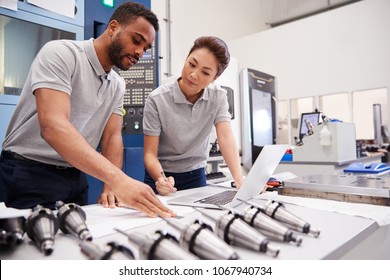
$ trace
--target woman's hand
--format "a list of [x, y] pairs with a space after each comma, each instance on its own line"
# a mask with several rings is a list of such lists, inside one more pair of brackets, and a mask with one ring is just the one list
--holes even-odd
[[169, 177], [161, 176], [163, 177], [159, 177], [157, 181], [155, 182], [157, 190], [160, 195], [168, 195], [177, 191], [178, 190], [174, 187], [175, 183], [174, 179], [173, 177]]

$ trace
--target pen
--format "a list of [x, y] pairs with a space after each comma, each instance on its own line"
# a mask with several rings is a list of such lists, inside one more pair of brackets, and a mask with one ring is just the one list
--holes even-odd
[[163, 170], [162, 172], [161, 170], [161, 174], [165, 181], [168, 182], [168, 180]]
[[[160, 173], [162, 176], [164, 180], [164, 181], [170, 184], [170, 183], [164, 172], [165, 171], [161, 171]], [[176, 187], [175, 189], [172, 185], [173, 189], [172, 187], [172, 192], [176, 192]]]

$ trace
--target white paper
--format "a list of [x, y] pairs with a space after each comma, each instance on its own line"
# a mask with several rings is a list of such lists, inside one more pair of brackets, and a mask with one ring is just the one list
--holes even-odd
[[28, 0], [27, 2], [29, 3], [40, 7], [55, 13], [66, 16], [72, 18], [74, 18], [75, 5], [75, 0]]
[[266, 192], [256, 197], [262, 199], [270, 199], [281, 202], [288, 203], [301, 206], [333, 212], [340, 213], [352, 216], [357, 216], [366, 218], [374, 220], [379, 226], [384, 226], [390, 224], [390, 206], [384, 206], [376, 205], [357, 203], [351, 203], [339, 201], [319, 199], [313, 198], [299, 197], [280, 195], [276, 193], [270, 193]]
[[292, 179], [297, 178], [297, 176], [291, 172], [280, 172], [282, 173], [273, 174], [272, 177], [279, 181], [284, 181]]
[[12, 10], [17, 11], [17, 6], [18, 0], [0, 0], [0, 7], [6, 8]]
[[[119, 207], [113, 208], [105, 208], [99, 204], [82, 207], [86, 214], [86, 223], [91, 234], [96, 238], [101, 238], [117, 232], [113, 228], [119, 228], [125, 230], [133, 229], [155, 223], [159, 222], [163, 219], [157, 218], [152, 218], [138, 211], [132, 209]], [[177, 206], [169, 205], [169, 208], [175, 212], [179, 216], [180, 216], [196, 211], [190, 207]]]

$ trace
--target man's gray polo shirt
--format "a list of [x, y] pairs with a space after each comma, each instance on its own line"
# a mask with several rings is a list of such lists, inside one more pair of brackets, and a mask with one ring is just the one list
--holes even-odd
[[159, 160], [164, 170], [170, 172], [186, 172], [200, 168], [205, 167], [210, 148], [210, 136], [213, 126], [218, 123], [227, 121], [230, 122], [231, 116], [228, 110], [228, 104], [226, 91], [219, 86], [213, 84], [206, 88], [200, 99], [194, 104], [187, 101], [180, 89], [177, 80], [168, 84], [159, 87], [150, 94], [145, 104], [144, 113], [143, 127], [145, 135], [154, 136], [160, 136], [159, 141], [158, 154]]
[[50, 164], [70, 166], [41, 138], [34, 92], [37, 88], [48, 88], [58, 90], [70, 95], [71, 108], [70, 121], [93, 148], [96, 148], [100, 140], [105, 126], [112, 113], [122, 115], [123, 97], [125, 90], [124, 80], [113, 70], [106, 74], [97, 57], [93, 44], [93, 39], [86, 41], [57, 40], [48, 42], [40, 51], [32, 63], [27, 79], [14, 114], [10, 122], [3, 145], [3, 149], [19, 153], [27, 158]]

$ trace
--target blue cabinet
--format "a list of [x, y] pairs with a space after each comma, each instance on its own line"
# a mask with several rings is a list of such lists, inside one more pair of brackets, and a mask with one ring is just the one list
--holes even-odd
[[19, 96], [15, 96], [7, 95], [0, 94], [0, 145], [1, 145], [4, 139], [9, 122], [12, 116], [19, 98]]

